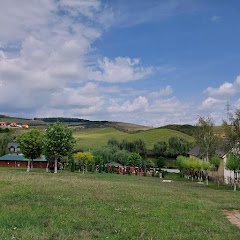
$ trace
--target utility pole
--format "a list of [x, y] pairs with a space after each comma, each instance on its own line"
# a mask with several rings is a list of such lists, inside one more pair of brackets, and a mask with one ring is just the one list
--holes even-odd
[[231, 109], [230, 106], [229, 102], [227, 102], [226, 107], [227, 121], [229, 124], [230, 120], [230, 114], [231, 116], [230, 109]]

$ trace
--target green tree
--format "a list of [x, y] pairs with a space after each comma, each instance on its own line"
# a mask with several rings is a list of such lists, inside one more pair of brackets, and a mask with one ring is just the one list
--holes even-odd
[[128, 157], [128, 162], [130, 166], [140, 167], [142, 163], [142, 158], [140, 154], [138, 153], [131, 153]]
[[82, 168], [83, 174], [85, 173], [83, 172], [87, 172], [89, 166], [91, 166], [91, 171], [94, 165], [95, 167], [94, 157], [91, 153], [87, 152], [79, 152], [74, 154], [73, 155], [74, 159], [75, 159], [79, 162], [79, 166], [83, 167]]
[[40, 131], [36, 129], [33, 129], [17, 137], [17, 142], [19, 143], [21, 151], [24, 155], [25, 157], [29, 159], [28, 161], [27, 172], [29, 172], [33, 166], [33, 160], [37, 158], [42, 154], [43, 150], [43, 133]]
[[164, 168], [166, 164], [166, 158], [160, 156], [160, 157], [157, 158], [157, 167], [160, 168]]
[[176, 137], [174, 136], [169, 138], [168, 143], [167, 153], [166, 153], [168, 156], [175, 157], [179, 155], [186, 155], [186, 153], [190, 150], [191, 144], [182, 138]]
[[69, 156], [72, 152], [75, 141], [72, 134], [72, 130], [68, 128], [61, 123], [58, 122], [51, 126], [47, 129], [44, 141], [44, 149], [47, 156], [54, 159], [54, 173], [57, 173], [58, 167], [57, 168], [58, 163], [58, 159], [59, 160], [64, 156]]
[[219, 186], [219, 176], [218, 171], [221, 161], [221, 159], [219, 157], [215, 156], [214, 156], [210, 159], [210, 163], [213, 169], [213, 170], [217, 172], [217, 176], [218, 188]]
[[166, 154], [167, 148], [168, 150], [168, 146], [167, 142], [163, 141], [160, 141], [155, 144], [154, 145], [153, 151], [156, 157], [157, 156], [165, 156]]
[[234, 149], [233, 151], [229, 153], [227, 157], [226, 168], [229, 169], [229, 170], [234, 172], [234, 191], [236, 191], [236, 184], [238, 177], [238, 171], [240, 171], [240, 158], [239, 151], [238, 149], [238, 153], [234, 153]]
[[127, 165], [128, 164], [128, 160], [129, 152], [125, 150], [116, 150], [118, 151], [114, 152], [112, 157], [114, 162], [117, 162], [123, 165]]
[[[213, 156], [214, 156], [216, 149], [218, 140], [214, 133], [214, 124], [212, 119], [211, 118], [199, 117], [197, 125], [197, 128], [195, 136], [197, 143], [200, 147], [200, 154], [201, 158], [207, 162], [209, 162], [210, 158]], [[206, 182], [208, 186], [208, 171], [206, 168]]]
[[9, 142], [13, 140], [13, 136], [12, 136], [11, 132], [7, 132], [5, 133], [0, 133], [0, 156], [5, 155], [7, 152], [7, 147]]

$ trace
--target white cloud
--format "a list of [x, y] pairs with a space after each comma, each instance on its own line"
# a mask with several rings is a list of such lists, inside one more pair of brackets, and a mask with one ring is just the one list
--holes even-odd
[[118, 57], [112, 60], [106, 57], [102, 59], [104, 60], [99, 61], [99, 71], [96, 71], [91, 74], [90, 78], [101, 81], [112, 82], [112, 83], [125, 82], [139, 80], [143, 79], [149, 75], [153, 72], [153, 67], [145, 67], [141, 66], [140, 61], [140, 59], [131, 59], [127, 57]]
[[227, 82], [224, 83], [217, 88], [208, 87], [205, 91], [209, 96], [216, 97], [221, 97], [232, 96], [239, 92], [240, 92], [240, 76], [237, 76], [237, 77], [233, 83]]
[[157, 98], [165, 97], [170, 95], [174, 92], [173, 91], [172, 87], [168, 85], [169, 86], [164, 87], [166, 88], [161, 89], [158, 91], [157, 91], [150, 93], [150, 97]]
[[114, 99], [111, 104], [108, 108], [108, 112], [112, 113], [116, 113], [125, 112], [125, 113], [141, 111], [141, 112], [145, 111], [148, 107], [148, 100], [145, 98], [147, 97], [140, 96], [136, 98], [131, 102], [129, 100], [124, 102], [123, 104], [118, 104]]
[[225, 108], [221, 106], [224, 106], [225, 102], [226, 101], [218, 99], [211, 97], [209, 97], [203, 101], [200, 107], [200, 109], [212, 109], [214, 106], [214, 109], [218, 108], [216, 107]]

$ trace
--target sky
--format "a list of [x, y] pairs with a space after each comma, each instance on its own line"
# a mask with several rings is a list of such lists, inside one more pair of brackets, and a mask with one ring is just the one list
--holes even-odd
[[221, 124], [226, 117], [226, 105], [229, 101], [231, 112], [237, 111], [240, 105], [240, 0], [234, 0], [95, 0], [0, 0], [0, 113], [20, 117], [74, 117], [95, 120], [122, 121], [156, 127], [168, 124], [195, 124], [199, 115], [212, 117], [216, 124]]

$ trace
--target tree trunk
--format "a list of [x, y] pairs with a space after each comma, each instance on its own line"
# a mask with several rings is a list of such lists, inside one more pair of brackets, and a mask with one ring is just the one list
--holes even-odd
[[33, 169], [33, 160], [32, 158], [31, 165], [31, 172]]
[[58, 161], [56, 157], [55, 159], [54, 168], [54, 173], [55, 173], [59, 172], [56, 170], [58, 170], [58, 166], [57, 165]]
[[237, 183], [236, 185], [237, 178], [237, 174], [235, 170], [234, 171], [234, 191], [236, 191]]
[[30, 171], [31, 160], [28, 160], [27, 172], [31, 172]]
[[206, 170], [206, 185], [208, 185], [208, 170]]
[[49, 172], [49, 162], [47, 162], [46, 171], [47, 172]]

